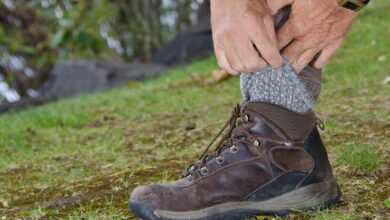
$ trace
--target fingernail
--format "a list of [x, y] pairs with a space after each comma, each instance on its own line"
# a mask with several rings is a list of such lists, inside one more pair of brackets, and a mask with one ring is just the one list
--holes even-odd
[[280, 63], [279, 67], [283, 66], [284, 65], [284, 61], [282, 57], [280, 59]]
[[282, 57], [277, 64], [276, 66], [273, 66], [273, 68], [278, 68], [282, 67], [284, 63]]
[[308, 61], [305, 59], [301, 58], [296, 61], [298, 62], [296, 62], [298, 67], [302, 69], [308, 64]]

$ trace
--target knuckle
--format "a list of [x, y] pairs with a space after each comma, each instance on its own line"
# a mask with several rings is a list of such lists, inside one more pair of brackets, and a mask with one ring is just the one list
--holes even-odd
[[239, 26], [231, 25], [228, 28], [227, 26], [225, 30], [224, 31], [224, 35], [229, 35], [230, 37], [234, 37], [238, 35], [236, 34], [239, 34], [238, 30]]
[[260, 17], [262, 17], [266, 14], [262, 11], [264, 10], [257, 10], [249, 9], [249, 11], [248, 9], [244, 15], [244, 19], [245, 18], [252, 20], [256, 20]]
[[228, 38], [228, 36], [236, 33], [236, 25], [232, 24], [230, 24], [220, 28], [213, 33], [216, 39], [220, 40], [221, 42]]
[[266, 59], [272, 60], [276, 60], [280, 55], [279, 51], [273, 46], [269, 45], [265, 45], [267, 46], [264, 46], [263, 51], [261, 51], [262, 54], [268, 58]]
[[231, 69], [230, 68], [230, 66], [225, 63], [218, 63], [219, 67], [225, 70]]

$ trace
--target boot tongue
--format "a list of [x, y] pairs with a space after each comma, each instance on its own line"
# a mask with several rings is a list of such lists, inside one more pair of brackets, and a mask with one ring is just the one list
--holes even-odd
[[[231, 135], [224, 140], [221, 144], [222, 145], [219, 150], [220, 153], [224, 152], [226, 150], [230, 147], [228, 142], [229, 140], [229, 139], [233, 138], [237, 140], [240, 139], [245, 139], [245, 132], [242, 130], [245, 129], [240, 126], [236, 126], [233, 130]], [[205, 160], [207, 162], [211, 160], [216, 156], [212, 154], [209, 155], [208, 154]]]
[[246, 135], [247, 137], [246, 131], [245, 133], [245, 128], [244, 128], [241, 126], [236, 126], [233, 130], [231, 135], [230, 138], [241, 139], [245, 137]]

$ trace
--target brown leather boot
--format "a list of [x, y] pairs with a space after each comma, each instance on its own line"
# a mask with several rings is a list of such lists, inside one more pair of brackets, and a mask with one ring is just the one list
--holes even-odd
[[285, 108], [268, 103], [256, 102], [248, 102], [235, 108], [227, 125], [229, 129], [218, 145], [217, 149], [210, 155], [204, 155], [189, 168], [182, 179], [172, 183], [147, 185], [137, 187], [132, 193], [128, 204], [134, 214], [144, 219], [236, 219], [257, 214], [266, 214], [285, 215], [294, 210], [300, 210], [325, 208], [339, 201], [341, 193], [332, 172], [328, 159], [327, 153], [316, 128], [316, 119], [313, 112], [297, 113]]

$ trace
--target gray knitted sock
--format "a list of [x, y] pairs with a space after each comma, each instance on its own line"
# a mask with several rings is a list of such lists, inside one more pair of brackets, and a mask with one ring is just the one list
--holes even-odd
[[297, 112], [306, 112], [314, 107], [315, 100], [307, 89], [305, 85], [297, 75], [295, 71], [286, 59], [282, 67], [278, 68], [267, 67], [263, 70], [247, 74], [248, 73], [241, 73], [240, 80], [241, 92], [245, 99], [249, 101], [259, 101], [268, 102], [285, 107]]

